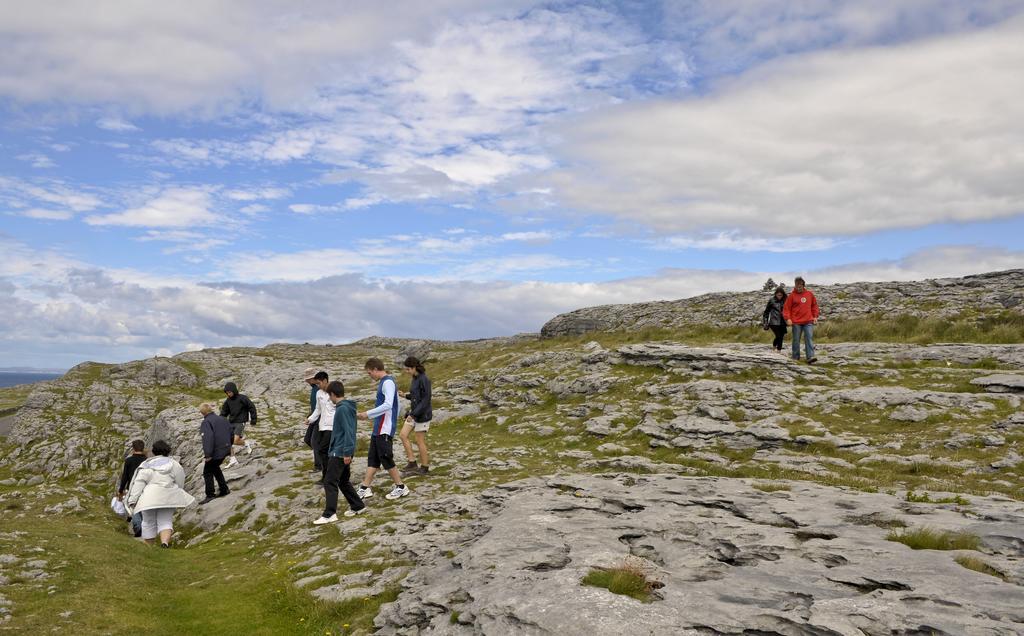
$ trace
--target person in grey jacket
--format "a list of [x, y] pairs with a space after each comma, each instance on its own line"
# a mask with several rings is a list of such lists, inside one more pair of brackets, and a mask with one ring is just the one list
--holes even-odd
[[[221, 497], [226, 495], [230, 492], [220, 465], [230, 453], [232, 438], [232, 426], [227, 419], [215, 413], [212, 404], [202, 404], [199, 410], [204, 417], [200, 427], [204, 459], [203, 474], [205, 489], [205, 499], [201, 501], [200, 505], [208, 503], [216, 497]], [[215, 493], [214, 486], [215, 480], [220, 493]]]
[[152, 446], [153, 457], [142, 463], [136, 472], [129, 491], [127, 507], [134, 512], [142, 512], [142, 537], [147, 544], [152, 544], [159, 534], [161, 547], [169, 548], [173, 531], [172, 520], [175, 509], [188, 507], [195, 503], [195, 498], [184, 490], [185, 473], [179, 463], [169, 456], [171, 447], [165, 440], [158, 440]]
[[[421, 361], [417, 357], [409, 356], [404, 363], [404, 371], [412, 377], [410, 391], [403, 396], [410, 400], [411, 406], [400, 433], [400, 439], [404, 447], [408, 461], [402, 472], [406, 475], [429, 475], [429, 453], [426, 441], [426, 435], [429, 430], [432, 418], [431, 391], [430, 380]], [[419, 452], [420, 464], [418, 465], [408, 436], [414, 431]]]

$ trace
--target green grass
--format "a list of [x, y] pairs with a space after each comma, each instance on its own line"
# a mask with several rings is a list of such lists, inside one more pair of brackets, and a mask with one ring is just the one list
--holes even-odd
[[382, 604], [397, 598], [397, 586], [372, 599], [360, 599], [338, 604], [325, 602], [291, 586], [283, 567], [255, 558], [247, 538], [228, 532], [196, 547], [165, 550], [139, 543], [125, 533], [121, 524], [70, 516], [55, 525], [48, 520], [18, 519], [5, 524], [5, 530], [22, 530], [30, 533], [34, 545], [48, 546], [44, 558], [58, 565], [57, 592], [50, 595], [45, 587], [11, 584], [3, 591], [14, 603], [14, 618], [4, 626], [23, 633], [48, 632], [57, 623], [60, 612], [72, 611], [67, 627], [82, 633], [120, 633], [215, 634], [236, 633], [241, 625], [251, 634], [335, 634], [373, 631], [372, 622]]
[[955, 504], [963, 506], [970, 505], [970, 501], [959, 495], [950, 497], [932, 498], [926, 491], [919, 494], [911, 490], [906, 493], [905, 498], [906, 502], [919, 503], [946, 504]]
[[1005, 575], [981, 559], [970, 555], [959, 555], [955, 558], [955, 562], [967, 569], [975, 571], [1005, 580]]
[[606, 589], [613, 593], [627, 596], [646, 603], [655, 601], [653, 582], [649, 580], [641, 568], [627, 561], [618, 566], [610, 568], [594, 568], [582, 579], [581, 584]]
[[791, 486], [787, 484], [781, 483], [761, 482], [763, 483], [755, 483], [751, 486], [757, 490], [768, 493], [783, 491], [791, 491]]
[[902, 543], [915, 550], [978, 550], [981, 545], [980, 537], [966, 532], [952, 532], [926, 527], [907, 530], [891, 530], [886, 540]]

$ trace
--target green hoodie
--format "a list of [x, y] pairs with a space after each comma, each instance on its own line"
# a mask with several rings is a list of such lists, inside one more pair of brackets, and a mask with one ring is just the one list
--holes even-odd
[[347, 399], [337, 402], [335, 411], [332, 432], [332, 437], [328, 453], [329, 457], [353, 457], [356, 449], [356, 402]]

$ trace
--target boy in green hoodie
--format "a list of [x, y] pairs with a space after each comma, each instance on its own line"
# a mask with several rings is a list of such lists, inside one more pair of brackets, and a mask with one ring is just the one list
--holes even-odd
[[326, 503], [322, 516], [314, 521], [317, 526], [338, 521], [336, 512], [339, 488], [351, 508], [343, 514], [350, 517], [360, 514], [367, 508], [356, 492], [350, 481], [351, 463], [356, 447], [356, 405], [354, 401], [344, 399], [344, 387], [341, 381], [331, 381], [327, 387], [328, 396], [335, 407], [330, 446], [328, 452], [326, 472], [324, 479], [324, 484]]

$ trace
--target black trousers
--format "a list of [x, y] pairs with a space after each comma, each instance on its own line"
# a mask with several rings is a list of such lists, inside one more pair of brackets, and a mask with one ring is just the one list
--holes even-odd
[[221, 465], [225, 458], [219, 458], [204, 462], [203, 471], [205, 490], [206, 497], [212, 497], [216, 496], [214, 489], [214, 481], [215, 479], [221, 496], [228, 494], [229, 490], [225, 478], [221, 469]]
[[336, 457], [329, 457], [327, 461], [327, 467], [324, 484], [326, 503], [323, 516], [329, 517], [337, 513], [338, 494], [340, 490], [352, 510], [359, 510], [366, 507], [352, 485], [350, 479], [351, 472], [349, 464], [345, 464], [342, 458]]
[[322, 470], [317, 448], [318, 424], [320, 420], [316, 420], [308, 425], [304, 438], [304, 443], [308, 445], [313, 451], [314, 465], [314, 470]]
[[778, 350], [782, 349], [784, 338], [787, 332], [787, 327], [784, 323], [783, 325], [771, 325], [770, 328], [774, 334], [773, 347]]
[[332, 432], [328, 430], [318, 431], [315, 438], [316, 442], [316, 447], [317, 461], [321, 471], [322, 479], [326, 478], [328, 459], [328, 453], [332, 437]]

